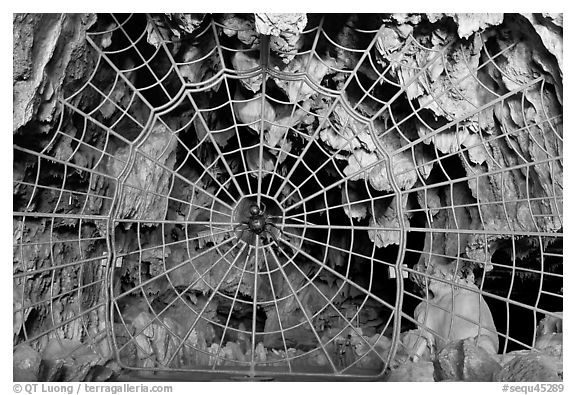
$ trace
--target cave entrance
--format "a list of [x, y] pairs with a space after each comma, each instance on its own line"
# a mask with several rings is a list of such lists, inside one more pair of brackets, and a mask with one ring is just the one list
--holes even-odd
[[[85, 73], [68, 75], [54, 125], [27, 126], [14, 138], [15, 341], [50, 351], [82, 346], [130, 371], [218, 373], [244, 379], [279, 377], [382, 379], [392, 370], [421, 358], [432, 368], [430, 352], [452, 341], [487, 335], [494, 354], [541, 347], [543, 340], [557, 348], [558, 334], [537, 323], [547, 319], [554, 331], [562, 309], [562, 167], [561, 106], [552, 77], [521, 74], [532, 67], [516, 69], [519, 43], [533, 42], [520, 31], [489, 26], [490, 32], [462, 40], [456, 22], [421, 21], [422, 16], [392, 22], [375, 15], [283, 15], [292, 22], [263, 32], [261, 16], [232, 14], [216, 15], [100, 15], [85, 37]], [[485, 303], [488, 313], [474, 315]]]

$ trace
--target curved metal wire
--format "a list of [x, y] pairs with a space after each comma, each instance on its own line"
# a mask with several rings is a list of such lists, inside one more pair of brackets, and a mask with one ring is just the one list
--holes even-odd
[[[428, 316], [439, 310], [450, 314], [448, 334], [464, 321], [501, 338], [500, 353], [518, 347], [534, 348], [538, 317], [556, 314], [543, 299], [563, 300], [559, 291], [543, 289], [563, 274], [547, 263], [563, 257], [547, 248], [562, 237], [562, 186], [531, 196], [534, 173], [555, 179], [562, 168], [562, 151], [549, 144], [562, 144], [561, 114], [549, 114], [544, 104], [544, 118], [528, 119], [526, 108], [547, 101], [543, 77], [528, 81], [502, 94], [479, 80], [478, 71], [496, 68], [504, 78], [515, 81], [497, 64], [514, 46], [473, 58], [464, 47], [448, 41], [441, 50], [430, 48], [409, 35], [395, 60], [380, 52], [384, 28], [345, 27], [363, 37], [363, 45], [333, 34], [323, 19], [303, 32], [310, 44], [285, 55], [294, 57], [291, 65], [280, 67], [270, 63], [268, 36], [234, 49], [229, 38], [252, 33], [253, 26], [234, 27], [211, 17], [194, 36], [195, 45], [184, 55], [174, 48], [187, 40], [164, 38], [152, 18], [134, 14], [122, 20], [112, 14], [109, 26], [88, 33], [87, 42], [98, 56], [94, 68], [78, 91], [60, 100], [60, 119], [56, 131], [44, 147], [13, 145], [22, 163], [35, 163], [34, 167], [15, 173], [14, 185], [28, 199], [14, 215], [14, 260], [15, 314], [25, 317], [33, 311], [42, 322], [40, 329], [23, 319], [15, 343], [45, 344], [54, 339], [65, 349], [65, 339], [84, 338], [69, 354], [85, 345], [104, 358], [115, 357], [122, 367], [137, 370], [213, 372], [263, 374], [338, 375], [344, 377], [382, 377], [402, 353], [415, 354], [401, 343], [408, 326], [446, 342], [450, 339], [426, 324]], [[493, 329], [484, 327], [486, 320], [454, 313], [458, 292], [470, 292], [494, 306], [503, 304], [507, 318]], [[487, 132], [479, 117], [486, 111], [503, 111], [519, 103], [523, 119], [514, 125], [502, 122]], [[439, 305], [426, 285], [421, 297], [404, 285], [408, 275], [427, 283], [444, 284], [451, 293], [451, 305]], [[519, 309], [532, 313], [534, 332], [529, 339], [512, 334], [510, 316]], [[529, 303], [516, 296], [521, 276], [539, 278], [535, 301]], [[489, 248], [507, 235], [512, 252], [508, 263], [489, 261]], [[253, 204], [273, 210], [260, 234], [251, 230], [254, 225], [246, 208]], [[517, 243], [523, 239], [536, 243], [538, 267], [524, 265]], [[489, 268], [507, 278], [507, 289], [498, 294], [488, 290]], [[50, 275], [50, 288], [36, 300], [26, 300], [26, 289]], [[468, 265], [482, 269], [476, 284], [463, 283], [456, 272]], [[490, 99], [474, 104], [462, 92], [471, 81]], [[457, 50], [466, 75], [451, 75], [446, 55]], [[444, 276], [432, 270], [434, 261], [457, 261], [454, 272]], [[504, 141], [515, 154], [518, 162], [504, 163], [496, 147]], [[506, 194], [511, 174], [523, 174], [518, 196]], [[433, 91], [430, 74], [442, 67], [445, 90]], [[339, 68], [327, 54], [333, 51], [352, 60], [352, 67]], [[405, 309], [410, 302], [426, 305], [423, 321]], [[458, 98], [468, 106], [464, 112], [446, 106], [446, 96]], [[381, 321], [371, 336], [363, 332], [372, 313]], [[466, 256], [471, 243], [488, 258], [483, 261]], [[324, 75], [340, 75], [337, 90], [324, 84]], [[252, 65], [243, 70], [229, 66], [238, 55]], [[516, 145], [519, 138], [528, 139], [543, 155]], [[482, 189], [484, 184], [499, 185], [500, 196], [489, 196]], [[280, 95], [266, 86], [284, 84], [292, 94]], [[162, 38], [154, 48], [144, 40], [152, 31]], [[312, 109], [304, 104], [312, 95], [326, 106]], [[465, 173], [456, 176], [449, 164], [460, 159]], [[386, 100], [379, 95], [382, 84], [390, 85], [393, 94]], [[472, 200], [461, 199], [459, 191], [463, 186], [472, 190]], [[293, 341], [305, 336], [314, 342], [304, 349]], [[501, 213], [499, 224], [485, 221], [493, 212]], [[424, 244], [414, 248], [412, 235], [421, 235]], [[83, 191], [68, 180], [81, 175]], [[431, 121], [431, 111], [447, 120], [439, 124]], [[375, 76], [365, 88], [359, 74]], [[129, 276], [135, 283], [121, 285], [121, 276]], [[57, 148], [67, 144], [71, 147], [65, 156]], [[422, 256], [421, 263], [407, 262], [414, 255]], [[419, 99], [410, 96], [419, 89], [426, 93]], [[476, 213], [480, 222], [468, 220], [470, 211]], [[382, 292], [382, 282], [393, 288], [393, 292]], [[146, 82], [135, 78], [136, 73], [146, 74]], [[520, 210], [530, 223], [518, 220]], [[438, 242], [449, 246], [440, 252]], [[409, 220], [421, 216], [420, 224]], [[419, 206], [409, 203], [418, 197]], [[450, 141], [448, 149], [439, 142]]]

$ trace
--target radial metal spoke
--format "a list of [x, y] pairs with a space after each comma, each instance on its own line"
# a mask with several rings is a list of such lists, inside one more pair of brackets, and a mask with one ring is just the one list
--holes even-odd
[[[196, 317], [188, 330], [175, 350], [172, 356], [166, 363], [168, 366], [171, 363], [195, 328], [197, 323], [203, 315], [207, 308], [209, 304], [217, 293], [218, 290], [231, 271], [235, 266], [238, 259], [241, 255], [244, 250], [245, 244], [241, 249], [239, 254], [237, 254], [233, 261], [230, 265], [226, 272], [222, 277], [219, 282], [213, 290], [211, 295], [205, 303], [204, 306], [200, 312], [196, 314]], [[229, 252], [233, 250], [230, 248]]]
[[211, 141], [213, 147], [217, 152], [219, 156], [222, 160], [224, 167], [227, 171], [228, 175], [237, 189], [238, 193], [244, 194], [243, 190], [238, 183], [231, 168], [226, 160], [224, 160], [225, 157], [214, 138], [210, 129], [199, 109], [193, 97], [188, 92], [187, 96], [198, 116], [200, 121], [206, 132]]
[[[345, 322], [346, 326], [338, 333], [331, 338], [327, 343], [334, 339], [343, 333], [349, 327], [368, 348], [377, 355], [379, 356], [383, 363], [387, 363], [378, 353], [375, 349], [374, 346], [367, 342], [362, 335], [351, 321], [334, 305], [333, 300], [334, 298], [330, 299], [322, 292], [314, 282], [309, 279], [299, 266], [292, 262], [292, 266], [299, 272], [308, 280], [308, 284], [314, 288], [322, 297], [325, 301], [328, 306], [332, 307], [337, 314], [339, 318]], [[366, 295], [359, 309], [362, 308], [368, 299], [369, 295]], [[350, 318], [354, 320], [354, 317]]]
[[289, 372], [292, 372], [292, 367], [289, 356], [287, 342], [286, 344], [285, 332], [283, 328], [281, 316], [278, 304], [279, 300], [277, 298], [273, 280], [270, 271], [271, 273], [270, 264], [269, 266], [267, 255], [263, 254], [268, 277], [274, 305], [277, 317], [278, 323], [283, 345]]
[[286, 283], [288, 286], [290, 291], [298, 305], [308, 324], [310, 328], [313, 333], [316, 340], [326, 357], [334, 373], [339, 372], [328, 352], [322, 343], [322, 341], [315, 329], [311, 319], [306, 311], [306, 309], [303, 305], [293, 287], [291, 282], [289, 278], [285, 272], [281, 264], [274, 253], [272, 253], [275, 262]]
[[[195, 280], [185, 288], [186, 289], [177, 295], [181, 295], [185, 293], [189, 290], [193, 288], [200, 280], [203, 280], [203, 276], [210, 272], [214, 268], [223, 260], [225, 259], [225, 255], [223, 255], [217, 260], [208, 268]], [[120, 295], [114, 297], [114, 302], [132, 293], [136, 290], [140, 289], [145, 285], [145, 281], [141, 281], [140, 284], [125, 292]], [[155, 316], [155, 320], [163, 314], [178, 300], [180, 300], [180, 296], [175, 298], [163, 308]], [[153, 324], [154, 318], [144, 326], [141, 330], [134, 334], [133, 338], [137, 337]], [[170, 269], [166, 270], [166, 273], [177, 268], [175, 267]], [[128, 344], [126, 344], [119, 349], [120, 352]], [[120, 317], [123, 322], [125, 326], [124, 319], [120, 313]], [[183, 262], [183, 264], [187, 264], [193, 260]], [[232, 247], [228, 252], [234, 251]], [[149, 279], [146, 283], [150, 283]], [[185, 336], [184, 340], [187, 338]], [[117, 305], [117, 302], [114, 303]], [[230, 265], [232, 267], [234, 266]]]
[[[191, 258], [180, 263], [167, 270], [163, 273], [149, 279], [141, 282], [137, 285], [132, 288], [128, 291], [124, 292], [119, 295], [115, 296], [114, 299], [119, 299], [128, 295], [159, 279], [174, 271], [179, 269], [186, 265], [188, 265], [198, 258], [201, 258], [207, 254], [226, 244], [230, 243], [233, 239], [226, 239], [220, 243], [213, 246], [205, 250]], [[194, 286], [197, 281], [203, 280], [204, 275], [210, 271], [206, 270], [193, 284]], [[217, 260], [214, 264], [212, 264], [211, 268], [215, 267], [221, 260]]]
[[[250, 253], [250, 247], [248, 247], [248, 253], [245, 260], [244, 265], [242, 269], [240, 278], [235, 292], [227, 318], [226, 322], [223, 329], [223, 333], [219, 342], [218, 347], [214, 355], [214, 361], [212, 368], [214, 371], [220, 358], [219, 356], [226, 334], [230, 326], [229, 326], [235, 304], [238, 299], [238, 295], [240, 290], [240, 286], [244, 280], [244, 275], [247, 271], [246, 269], [249, 261]], [[248, 245], [244, 244], [243, 248]]]

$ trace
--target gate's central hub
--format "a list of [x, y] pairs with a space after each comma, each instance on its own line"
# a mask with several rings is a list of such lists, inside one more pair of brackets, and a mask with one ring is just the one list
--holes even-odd
[[278, 243], [278, 238], [282, 237], [281, 229], [282, 225], [283, 212], [279, 204], [273, 199], [262, 195], [259, 204], [256, 196], [246, 196], [240, 200], [235, 210], [234, 219], [236, 236], [249, 244], [254, 245], [258, 236], [266, 245], [272, 242]]
[[249, 213], [250, 217], [247, 224], [249, 229], [257, 235], [262, 233], [266, 228], [266, 215], [264, 211], [258, 205], [254, 204], [249, 207]]

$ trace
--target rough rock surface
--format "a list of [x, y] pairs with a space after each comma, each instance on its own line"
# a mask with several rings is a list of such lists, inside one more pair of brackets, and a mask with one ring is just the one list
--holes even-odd
[[[538, 323], [534, 348], [543, 352], [546, 354], [559, 359], [559, 362], [562, 363], [563, 349], [563, 319], [551, 315], [547, 315]], [[563, 316], [563, 312], [557, 312], [556, 315]]]
[[256, 31], [254, 19], [255, 19], [253, 15], [243, 14], [224, 14], [221, 21], [224, 26], [223, 31], [224, 34], [229, 37], [237, 37], [242, 44], [250, 46], [251, 48], [255, 48], [261, 42]]
[[[243, 72], [247, 71], [251, 71], [259, 68], [260, 64], [258, 59], [243, 52], [237, 52], [232, 55], [231, 59], [232, 65], [235, 70]], [[245, 78], [240, 80], [241, 84], [247, 89], [255, 93], [259, 91], [261, 87], [262, 83], [262, 76], [263, 75], [259, 74], [253, 77]]]
[[119, 371], [119, 367], [114, 363], [109, 363], [110, 356], [103, 357], [87, 346], [77, 340], [59, 339], [53, 339], [47, 344], [42, 353], [41, 381], [81, 381], [94, 380], [105, 381]]
[[[408, 215], [399, 212], [397, 204], [397, 199], [395, 196], [385, 209], [382, 204], [375, 204], [373, 212], [371, 206], [369, 209], [371, 216], [369, 225], [375, 229], [369, 229], [368, 233], [370, 240], [374, 242], [377, 247], [385, 247], [391, 244], [400, 244], [401, 228], [406, 228], [410, 227]], [[401, 200], [401, 207], [406, 207], [407, 194]], [[402, 225], [399, 221], [403, 221]]]
[[13, 21], [13, 102], [14, 106], [13, 117], [13, 133], [34, 119], [41, 123], [52, 121], [57, 103], [58, 94], [66, 78], [68, 84], [73, 76], [85, 77], [90, 71], [90, 64], [85, 63], [82, 54], [86, 50], [85, 33], [90, 26], [95, 22], [96, 18], [95, 14], [14, 14]]
[[445, 347], [438, 352], [434, 361], [434, 376], [437, 381], [493, 381], [493, 376], [499, 372], [502, 368], [498, 362], [485, 350], [481, 347], [476, 346], [474, 340], [470, 339], [465, 339], [448, 343]]
[[458, 33], [461, 38], [467, 38], [477, 31], [486, 29], [489, 26], [502, 24], [504, 14], [498, 13], [446, 13], [444, 14], [427, 14], [428, 19], [433, 23], [438, 21], [444, 16], [452, 18], [458, 26]]
[[554, 55], [558, 63], [560, 73], [562, 76], [563, 70], [563, 38], [562, 34], [563, 20], [563, 14], [541, 14], [543, 15], [526, 13], [522, 14], [534, 27], [541, 39], [544, 45], [549, 52]]
[[201, 24], [206, 14], [174, 13], [168, 14], [152, 14], [148, 16], [147, 33], [147, 42], [157, 47], [164, 43], [171, 42], [175, 40], [179, 40], [188, 36], [196, 30]]
[[299, 35], [304, 29], [307, 23], [307, 19], [306, 14], [297, 14], [282, 13], [278, 14], [268, 13], [255, 13], [255, 26], [258, 33], [272, 36], [270, 44], [270, 48], [274, 51], [278, 53], [285, 63], [289, 63], [293, 58], [298, 49], [297, 42], [298, 44]]
[[20, 344], [15, 349], [13, 355], [13, 381], [37, 381], [40, 369], [41, 358], [40, 354], [29, 346], [24, 344]]
[[[556, 156], [561, 150], [561, 122], [557, 123], [556, 117], [561, 107], [561, 77], [558, 73], [555, 59], [550, 57], [548, 51], [557, 52], [558, 45], [541, 44], [554, 38], [558, 42], [558, 26], [539, 16], [530, 19], [538, 21], [541, 31], [537, 33], [525, 19], [506, 14], [501, 26], [510, 26], [512, 35], [508, 37], [497, 34], [494, 39], [500, 49], [514, 42], [519, 45], [503, 53], [495, 62], [506, 74], [494, 74], [492, 66], [476, 69], [481, 53], [487, 44], [487, 36], [473, 35], [468, 42], [459, 42], [450, 49], [447, 63], [431, 59], [424, 49], [416, 49], [414, 54], [403, 55], [408, 63], [421, 67], [428, 61], [430, 73], [418, 76], [409, 68], [400, 68], [397, 73], [403, 82], [416, 77], [418, 82], [408, 86], [407, 96], [419, 99], [420, 105], [428, 108], [441, 118], [425, 120], [426, 125], [438, 128], [443, 125], [437, 121], [442, 118], [457, 119], [494, 99], [480, 86], [480, 81], [498, 81], [510, 93], [537, 76], [544, 76], [554, 81], [555, 88], [540, 90], [538, 84], [521, 91], [530, 107], [528, 119], [515, 115], [521, 112], [517, 96], [506, 98], [504, 107], [497, 106], [481, 111], [461, 128], [440, 128], [441, 132], [431, 135], [429, 130], [422, 129], [424, 124], [417, 125], [416, 129], [425, 144], [432, 144], [443, 153], [453, 153], [459, 146], [467, 152], [459, 156], [470, 179], [467, 186], [453, 185], [459, 190], [451, 195], [454, 202], [441, 202], [441, 206], [458, 205], [479, 201], [481, 212], [474, 212], [474, 206], [456, 208], [456, 218], [451, 214], [440, 212], [433, 215], [429, 227], [441, 229], [454, 229], [457, 223], [459, 228], [474, 229], [479, 228], [492, 230], [494, 234], [488, 236], [469, 234], [457, 240], [450, 234], [437, 234], [434, 241], [427, 240], [425, 249], [435, 254], [453, 256], [457, 246], [472, 259], [489, 264], [492, 253], [499, 247], [500, 231], [505, 228], [521, 232], [536, 228], [554, 232], [562, 227], [558, 221], [562, 214], [554, 201], [543, 199], [535, 200], [532, 208], [536, 218], [533, 222], [525, 198], [529, 197], [559, 196], [558, 185], [563, 184], [559, 177], [555, 183], [550, 180], [562, 174], [562, 165], [554, 163], [552, 176], [546, 166], [534, 165], [536, 172], [527, 188], [522, 172], [495, 173], [495, 169], [524, 164], [522, 157], [540, 158]], [[509, 134], [506, 144], [502, 138], [504, 131], [520, 130], [527, 124], [533, 125], [534, 132]], [[446, 33], [433, 39], [436, 45], [446, 45], [452, 34]], [[515, 201], [519, 203], [504, 206], [496, 204], [498, 200]], [[418, 266], [422, 271], [429, 263], [423, 255]], [[441, 198], [444, 188], [426, 191]], [[470, 78], [470, 70], [475, 70], [477, 78]], [[485, 19], [483, 15], [474, 15], [477, 21]], [[394, 56], [387, 51], [386, 57]], [[551, 213], [540, 216], [536, 213]]]
[[420, 361], [418, 362], [408, 362], [396, 368], [391, 370], [390, 374], [387, 377], [387, 381], [392, 382], [434, 382], [434, 367], [432, 362], [426, 361]]
[[[380, 336], [378, 333], [370, 337], [366, 336], [361, 336], [352, 331], [351, 338], [351, 342], [355, 352], [355, 358], [359, 360], [356, 366], [374, 369], [384, 367], [384, 362], [388, 357], [391, 350], [392, 343], [390, 339], [385, 336]], [[372, 351], [370, 347], [373, 347], [374, 351]], [[359, 332], [362, 333], [361, 327]]]
[[551, 382], [562, 381], [557, 368], [557, 364], [552, 357], [546, 355], [538, 352], [528, 352], [516, 356], [508, 362], [504, 364], [502, 370], [494, 375], [494, 380], [504, 382]]
[[[123, 219], [146, 220], [158, 220], [164, 218], [168, 199], [164, 197], [168, 195], [172, 178], [171, 172], [176, 161], [174, 150], [177, 144], [177, 140], [165, 126], [159, 123], [152, 129], [150, 133], [139, 147], [137, 152], [134, 156], [134, 162], [131, 164], [124, 182], [125, 188], [118, 205], [118, 212], [117, 217]], [[115, 153], [115, 159], [109, 166], [109, 173], [119, 175], [124, 172], [130, 158], [130, 149], [122, 148]], [[156, 225], [152, 221], [150, 225]]]

